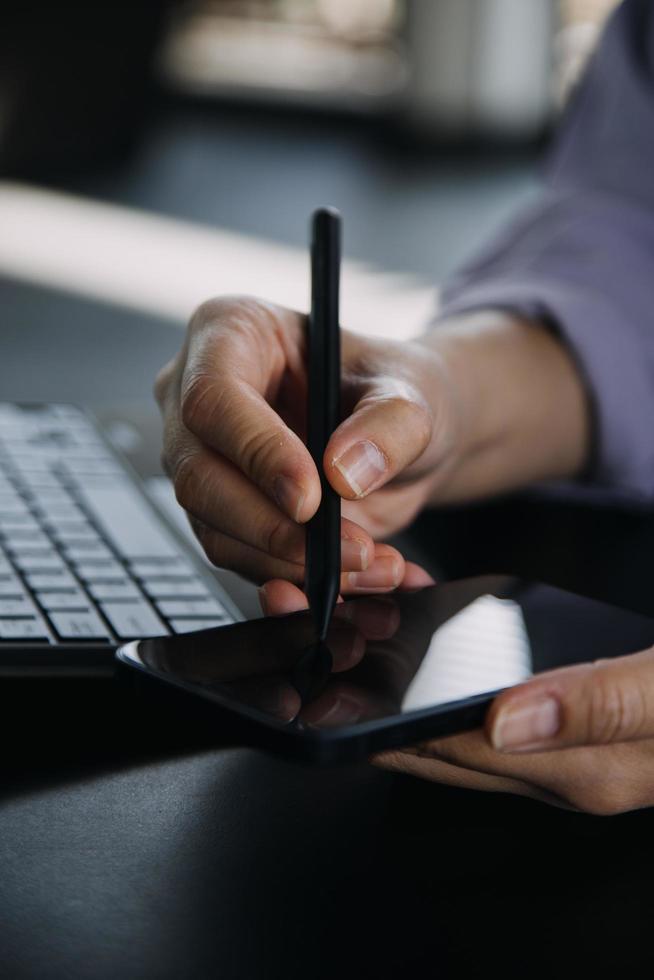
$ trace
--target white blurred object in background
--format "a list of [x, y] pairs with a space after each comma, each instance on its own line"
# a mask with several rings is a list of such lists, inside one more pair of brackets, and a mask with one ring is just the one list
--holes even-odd
[[551, 80], [552, 46], [555, 24], [552, 0], [413, 0], [407, 7], [406, 37], [410, 60], [409, 82], [403, 97], [407, 114], [415, 127], [455, 137], [476, 136], [514, 138], [529, 138], [538, 134], [549, 120], [552, 105]]
[[556, 36], [554, 50], [554, 94], [557, 106], [563, 106], [581, 75], [600, 37], [605, 20], [621, 0], [560, 0], [560, 21], [561, 27]]
[[[200, 301], [219, 294], [250, 294], [300, 310], [309, 309], [309, 264], [308, 251], [221, 229], [214, 229], [153, 214], [14, 183], [0, 181], [0, 275], [109, 302], [175, 321], [182, 327]], [[343, 261], [341, 314], [343, 324], [359, 332], [401, 340], [419, 333], [436, 310], [436, 288], [408, 275], [385, 273], [358, 261]]]
[[609, 13], [618, 0], [276, 0], [196, 0], [178, 5], [159, 58], [160, 74], [167, 84], [195, 96], [379, 116], [429, 137], [526, 140], [539, 135], [547, 126], [573, 80], [578, 77]]

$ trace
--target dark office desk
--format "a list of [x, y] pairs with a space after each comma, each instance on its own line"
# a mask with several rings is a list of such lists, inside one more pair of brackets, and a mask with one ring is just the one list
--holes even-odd
[[[0, 975], [9, 978], [158, 978], [397, 977], [410, 976], [473, 977], [499, 966], [504, 976], [565, 975], [583, 965], [584, 976], [629, 975], [650, 963], [651, 881], [654, 854], [651, 811], [606, 820], [560, 811], [521, 799], [456, 791], [382, 773], [368, 766], [315, 770], [285, 763], [248, 750], [217, 748], [144, 716], [140, 728], [110, 684], [77, 685], [61, 681], [29, 696], [5, 685], [2, 697], [5, 739], [2, 757], [0, 829]], [[1, 397], [69, 399], [87, 403], [108, 417], [123, 412], [156, 423], [149, 392], [154, 371], [179, 345], [176, 327], [47, 292], [6, 283], [0, 285], [3, 357], [0, 363]], [[408, 547], [420, 550], [431, 539], [453, 569], [487, 529], [480, 566], [499, 548], [515, 557], [528, 530], [530, 501], [520, 505], [512, 538], [502, 532], [502, 509], [429, 517]], [[618, 570], [645, 532], [642, 516], [622, 512], [597, 535], [596, 554], [575, 559], [597, 594], [606, 584], [594, 571], [601, 550], [612, 549]], [[585, 512], [552, 504], [542, 537], [562, 549]], [[527, 548], [527, 565], [540, 552]]]

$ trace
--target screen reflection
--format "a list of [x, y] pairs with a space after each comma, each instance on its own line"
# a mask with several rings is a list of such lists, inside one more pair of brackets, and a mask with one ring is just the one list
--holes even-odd
[[330, 728], [345, 726], [449, 702], [520, 682], [531, 674], [530, 645], [514, 581], [508, 577], [488, 576], [440, 585], [413, 593], [358, 598], [337, 606], [325, 644], [315, 644], [313, 620], [307, 613], [248, 622], [198, 633], [143, 641], [130, 649], [130, 656], [149, 670], [186, 686], [201, 687], [206, 694], [240, 705], [279, 723], [297, 727]]
[[424, 657], [407, 688], [402, 701], [402, 711], [415, 710], [443, 702], [462, 699], [484, 691], [516, 684], [530, 676], [533, 671], [529, 640], [521, 607], [516, 601], [491, 595], [483, 595], [455, 614], [434, 633]]

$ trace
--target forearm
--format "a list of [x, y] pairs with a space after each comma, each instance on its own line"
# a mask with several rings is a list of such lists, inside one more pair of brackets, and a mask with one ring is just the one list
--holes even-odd
[[[564, 117], [546, 168], [546, 187], [541, 198], [519, 216], [495, 240], [441, 287], [442, 317], [449, 318], [491, 309], [510, 310], [517, 320], [552, 325], [561, 339], [560, 355], [570, 351], [592, 401], [593, 443], [587, 477], [597, 484], [639, 500], [654, 500], [654, 448], [648, 419], [654, 417], [654, 335], [651, 312], [654, 305], [654, 279], [650, 270], [654, 243], [654, 187], [650, 165], [654, 144], [654, 6], [646, 0], [627, 0], [616, 9], [599, 48]], [[555, 459], [550, 445], [542, 456], [557, 464], [554, 469], [570, 469], [569, 459]], [[515, 375], [511, 385], [516, 400], [519, 396], [519, 383]], [[544, 345], [555, 338], [541, 333]], [[540, 402], [534, 389], [534, 412]], [[540, 381], [532, 373], [531, 384]]]
[[449, 401], [456, 419], [451, 426], [458, 444], [450, 465], [434, 475], [430, 502], [470, 499], [506, 491], [539, 481], [577, 477], [587, 464], [591, 441], [591, 407], [585, 385], [566, 346], [543, 325], [521, 320], [500, 312], [490, 310], [444, 320], [421, 339], [420, 343], [437, 355], [443, 366], [443, 376], [451, 389]]

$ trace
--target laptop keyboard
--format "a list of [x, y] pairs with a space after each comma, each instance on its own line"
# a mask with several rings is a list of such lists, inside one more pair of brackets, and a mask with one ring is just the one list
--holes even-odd
[[0, 403], [0, 644], [67, 645], [76, 643], [116, 645], [124, 640], [171, 633], [183, 633], [235, 621], [218, 585], [191, 561], [134, 482], [119, 459], [105, 443], [92, 421], [77, 408], [65, 405], [24, 406]]

